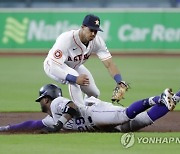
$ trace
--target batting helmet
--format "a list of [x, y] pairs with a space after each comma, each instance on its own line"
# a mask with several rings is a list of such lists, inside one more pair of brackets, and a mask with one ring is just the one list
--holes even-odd
[[34, 101], [39, 102], [40, 102], [41, 99], [46, 96], [49, 96], [52, 100], [60, 96], [62, 96], [62, 92], [61, 88], [60, 88], [57, 86], [53, 84], [46, 84], [48, 85], [44, 85], [44, 86], [40, 88], [39, 93], [39, 97]]

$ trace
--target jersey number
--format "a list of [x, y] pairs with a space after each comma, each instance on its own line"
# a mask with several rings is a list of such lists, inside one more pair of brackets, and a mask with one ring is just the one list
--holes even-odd
[[86, 131], [88, 129], [86, 125], [85, 127], [85, 121], [83, 117], [79, 117], [75, 119], [75, 122], [79, 131]]

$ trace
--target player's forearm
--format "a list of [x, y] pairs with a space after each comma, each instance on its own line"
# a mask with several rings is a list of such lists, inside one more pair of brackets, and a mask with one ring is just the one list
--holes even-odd
[[111, 58], [105, 61], [103, 61], [103, 62], [105, 66], [108, 70], [113, 79], [118, 83], [120, 83], [122, 80], [122, 78], [118, 68], [117, 67], [113, 62]]
[[77, 115], [77, 107], [71, 100], [66, 106], [64, 109], [63, 113], [62, 111], [63, 114], [59, 119], [55, 125], [54, 126], [54, 131], [56, 132], [62, 129], [63, 127], [66, 123], [68, 121], [73, 117], [76, 115]]
[[[112, 66], [108, 68], [108, 70], [110, 74], [113, 78], [118, 74], [120, 74], [120, 73], [117, 67], [113, 64]], [[122, 79], [122, 78], [121, 77], [121, 79]]]

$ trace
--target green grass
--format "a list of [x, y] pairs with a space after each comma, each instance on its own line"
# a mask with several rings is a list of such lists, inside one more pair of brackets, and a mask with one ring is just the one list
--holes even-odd
[[[114, 57], [113, 59], [119, 68], [122, 75], [123, 79], [124, 80], [130, 83], [131, 89], [126, 94], [125, 99], [121, 102], [126, 105], [126, 106], [132, 103], [133, 101], [152, 96], [157, 95], [158, 95], [166, 88], [172, 88], [175, 92], [179, 90], [180, 90], [180, 82], [179, 78], [180, 74], [179, 63], [179, 58], [124, 58]], [[111, 98], [112, 92], [111, 92], [115, 85], [107, 71], [103, 66], [103, 64], [99, 61], [95, 59], [91, 59], [86, 64], [89, 69], [93, 75], [98, 86], [101, 92], [101, 99], [109, 101], [108, 100]], [[176, 109], [180, 109], [180, 105], [177, 105]], [[92, 67], [92, 62], [93, 60], [93, 64], [97, 67]], [[97, 73], [100, 69], [101, 73]]]
[[[167, 144], [149, 144], [137, 143], [137, 139], [133, 146], [127, 149], [120, 144], [121, 133], [69, 133], [67, 134], [62, 134], [34, 135], [30, 134], [26, 135], [22, 134], [14, 135], [0, 135], [0, 153], [5, 154], [17, 154], [21, 153], [26, 154], [38, 153], [49, 154], [56, 154], [60, 153], [67, 154], [77, 154], [81, 153], [90, 154], [121, 154], [119, 153], [127, 154], [134, 153], [132, 154], [149, 153], [151, 154], [156, 153], [161, 153], [165, 154], [174, 153], [174, 154], [179, 153], [179, 144], [175, 143]], [[39, 88], [46, 83], [57, 83], [46, 76], [42, 68], [44, 57], [20, 57], [22, 58], [14, 57], [0, 57], [0, 68], [1, 72], [0, 77], [0, 111], [40, 111], [39, 104], [34, 102], [35, 98], [37, 97]], [[179, 62], [179, 58], [124, 58], [114, 57], [114, 61], [120, 69], [124, 80], [125, 80], [131, 83], [131, 88], [126, 95], [126, 99], [121, 102], [128, 105], [134, 101], [142, 98], [160, 94], [166, 87], [172, 87], [176, 92], [180, 87], [180, 83], [179, 79], [180, 75]], [[86, 65], [92, 73], [101, 92], [101, 99], [108, 101], [110, 100], [115, 83], [111, 78], [101, 62], [96, 58], [91, 58], [86, 64]], [[135, 133], [135, 137], [179, 137], [179, 133]], [[65, 97], [69, 97], [67, 86], [61, 86]], [[178, 105], [176, 109], [180, 109], [180, 105]]]
[[37, 135], [1, 135], [0, 138], [1, 143], [0, 146], [0, 152], [3, 154], [7, 154], [11, 153], [16, 154], [22, 153], [27, 154], [37, 153], [48, 154], [52, 153], [53, 154], [63, 153], [66, 154], [78, 154], [82, 153], [89, 154], [121, 154], [119, 153], [128, 154], [132, 153], [134, 154], [138, 154], [147, 152], [152, 154], [161, 152], [159, 153], [167, 154], [171, 153], [175, 154], [179, 153], [179, 143], [171, 142], [173, 143], [156, 143], [152, 144], [145, 142], [138, 143], [138, 137], [143, 137], [148, 138], [152, 137], [165, 138], [174, 138], [179, 137], [177, 133], [135, 133], [135, 144], [131, 147], [127, 149], [123, 147], [120, 141], [122, 134], [120, 133], [71, 133], [67, 134], [59, 134]]
[[[47, 83], [53, 83], [57, 84], [56, 82], [46, 76], [43, 69], [43, 63], [44, 57], [0, 57], [0, 68], [1, 72], [0, 79], [0, 95], [1, 93], [0, 102], [0, 111], [40, 111], [39, 104], [34, 102], [35, 98], [37, 97], [39, 88], [43, 85]], [[180, 79], [179, 58], [124, 58], [114, 57], [114, 61], [119, 68], [121, 72], [122, 76], [124, 80], [130, 83], [131, 88], [126, 95], [126, 99], [121, 102], [127, 106], [133, 102], [133, 101], [151, 96], [158, 95], [166, 88], [169, 87], [173, 88], [176, 92], [180, 87]], [[106, 101], [110, 101], [110, 100], [115, 83], [112, 79], [103, 65], [102, 62], [95, 58], [91, 57], [89, 61], [85, 64], [94, 76], [96, 83], [100, 90], [101, 94], [100, 98]], [[66, 85], [60, 85], [63, 90], [64, 96], [69, 98], [68, 90]], [[180, 110], [180, 104], [175, 108]]]

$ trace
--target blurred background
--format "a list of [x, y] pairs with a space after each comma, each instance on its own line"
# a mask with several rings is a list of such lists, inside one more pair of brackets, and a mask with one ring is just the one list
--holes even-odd
[[84, 16], [89, 13], [95, 14], [99, 16], [101, 20], [101, 26], [104, 31], [103, 33], [99, 33], [103, 38], [110, 50], [114, 52], [148, 52], [176, 52], [180, 50], [180, 21], [179, 23], [180, 15], [180, 0], [51, 0], [53, 1], [45, 0], [0, 0], [0, 18], [1, 22], [0, 29], [0, 51], [13, 52], [23, 52], [28, 50], [38, 52], [46, 52], [52, 46], [58, 35], [65, 31], [73, 29], [77, 29], [81, 26]]
[[15, 8], [85, 8], [83, 7], [90, 8], [131, 8], [129, 7], [138, 8], [151, 7], [169, 8], [175, 8], [180, 7], [180, 0], [50, 0], [52, 1], [46, 0], [0, 0], [0, 7], [2, 8], [6, 7], [7, 8], [17, 7]]

